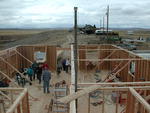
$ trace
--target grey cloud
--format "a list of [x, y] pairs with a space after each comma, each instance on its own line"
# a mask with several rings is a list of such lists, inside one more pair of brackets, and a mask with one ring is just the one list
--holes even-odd
[[148, 0], [140, 1], [142, 0], [125, 0], [127, 1], [121, 0], [107, 0], [109, 1], [103, 0], [73, 0], [75, 1], [69, 0], [1, 0], [0, 3], [0, 27], [6, 26], [15, 27], [25, 27], [29, 26], [32, 27], [36, 27], [41, 26], [41, 27], [64, 26], [68, 26], [73, 24], [73, 19], [74, 15], [73, 12], [73, 8], [76, 4], [79, 8], [78, 9], [78, 23], [83, 25], [84, 24], [96, 24], [98, 27], [100, 20], [105, 15], [106, 11], [106, 7], [109, 2], [110, 5], [110, 26], [113, 27], [118, 27], [118, 26], [122, 27], [126, 26], [130, 27], [139, 26], [137, 27], [149, 26], [150, 28], [149, 18], [150, 20], [150, 11], [149, 7], [150, 1]]

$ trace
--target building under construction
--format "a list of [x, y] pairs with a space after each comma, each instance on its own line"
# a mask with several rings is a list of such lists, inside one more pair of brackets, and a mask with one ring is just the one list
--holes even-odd
[[[98, 112], [103, 113], [150, 113], [150, 75], [149, 77], [150, 69], [150, 60], [141, 57], [131, 52], [113, 45], [107, 45], [78, 45], [78, 51], [77, 49], [78, 57], [78, 84], [75, 83], [74, 50], [72, 45], [68, 48], [64, 48], [58, 47], [54, 45], [33, 45], [19, 46], [7, 49], [0, 52], [0, 79], [9, 81], [10, 87], [6, 88], [0, 88], [0, 112], [3, 113], [53, 113], [57, 112], [72, 113], [80, 113], [84, 112], [89, 113], [94, 113]], [[43, 94], [42, 90], [42, 86], [35, 81], [31, 81], [18, 70], [21, 68], [26, 68], [30, 66], [35, 59], [35, 54], [38, 52], [44, 53], [44, 58], [48, 65], [52, 73], [52, 78], [51, 83], [50, 94]], [[57, 74], [57, 59], [61, 56], [63, 52], [67, 57], [71, 59], [71, 70], [69, 73], [61, 72], [59, 76]], [[32, 82], [33, 86], [27, 85], [23, 88], [16, 83], [14, 73], [17, 72], [29, 82]], [[77, 84], [77, 91], [75, 94], [75, 90]]]
[[[131, 52], [121, 48], [114, 45], [107, 44], [97, 45], [77, 45], [77, 8], [75, 8], [75, 43], [71, 43], [70, 47], [66, 48], [58, 47], [55, 45], [30, 45], [18, 46], [1, 51], [0, 52], [0, 80], [6, 81], [9, 83], [9, 87], [5, 88], [0, 88], [0, 113], [57, 113], [61, 112], [66, 113], [120, 113], [150, 113], [150, 70], [150, 60], [141, 57]], [[28, 68], [35, 60], [45, 62], [49, 65], [49, 69], [52, 73], [52, 77], [50, 85], [50, 94], [44, 94], [42, 89], [42, 85], [34, 81], [30, 81], [28, 77], [24, 73], [20, 72], [20, 69]], [[63, 71], [58, 74], [57, 72], [58, 62], [61, 58], [70, 59], [71, 63], [71, 69], [68, 74]], [[16, 73], [19, 73], [24, 80], [28, 83], [32, 83], [32, 85], [27, 84], [21, 87], [15, 80]], [[107, 25], [107, 34], [108, 32], [108, 23]], [[108, 9], [107, 16], [108, 16], [109, 11]], [[107, 36], [108, 39], [108, 33]]]

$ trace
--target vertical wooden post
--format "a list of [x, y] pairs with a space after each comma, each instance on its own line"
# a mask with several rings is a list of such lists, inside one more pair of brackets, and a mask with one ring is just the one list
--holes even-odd
[[130, 103], [131, 103], [130, 107], [131, 111], [130, 109], [131, 113], [134, 113], [135, 108], [134, 110], [135, 106], [135, 97], [134, 99], [133, 95], [131, 95]]
[[19, 104], [17, 108], [17, 113], [21, 113], [20, 104]]
[[[10, 91], [11, 97], [11, 103], [12, 105], [14, 100], [13, 99], [13, 92], [12, 91]], [[15, 93], [15, 90], [14, 92]]]
[[105, 101], [104, 90], [103, 91], [103, 100], [102, 109], [102, 113], [106, 112], [105, 111], [105, 105], [104, 107]]
[[[85, 66], [86, 71], [86, 75], [88, 75], [87, 62], [86, 60], [85, 63], [86, 68]], [[87, 57], [87, 46], [86, 44], [85, 56], [86, 59]], [[85, 75], [83, 73], [84, 77], [84, 80], [85, 80]], [[85, 82], [85, 81], [84, 81], [84, 82]]]
[[116, 102], [116, 113], [118, 113], [118, 109], [119, 97], [119, 91], [117, 91], [117, 95]]
[[[144, 107], [143, 108], [143, 109], [142, 113], [145, 113], [146, 111]], [[146, 97], [146, 91], [144, 91], [144, 97]]]
[[26, 96], [27, 100], [27, 106], [28, 110], [27, 108], [28, 112], [29, 113], [30, 113], [30, 109], [29, 102], [29, 94], [27, 92]]
[[88, 113], [90, 113], [90, 94], [88, 94]]
[[[27, 92], [26, 94], [22, 101], [22, 109], [23, 113], [30, 113], [29, 107], [29, 103], [28, 94]], [[25, 103], [27, 104], [24, 104]]]
[[127, 94], [128, 92], [127, 97], [126, 109], [126, 113], [130, 113], [130, 106], [131, 108], [130, 104], [131, 105], [130, 101], [131, 97], [130, 99], [131, 95], [131, 94], [129, 90], [128, 90]]

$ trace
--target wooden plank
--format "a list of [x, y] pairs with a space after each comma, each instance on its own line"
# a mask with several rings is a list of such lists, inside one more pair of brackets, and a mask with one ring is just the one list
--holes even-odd
[[20, 103], [17, 108], [17, 113], [21, 113]]
[[59, 50], [69, 50], [70, 52], [71, 48], [62, 48], [58, 47], [56, 48], [57, 52]]
[[90, 94], [88, 94], [88, 113], [90, 113], [90, 103], [91, 105], [90, 100]]
[[[78, 52], [79, 56], [79, 59], [86, 59], [86, 51], [86, 46], [79, 46], [79, 49], [81, 48], [85, 48], [84, 50], [78, 50], [79, 54]], [[79, 69], [82, 70], [86, 70], [86, 65], [87, 67], [86, 62], [87, 61], [79, 61]]]
[[[15, 112], [16, 109], [26, 94], [27, 93], [27, 89], [25, 88], [21, 93], [17, 99], [15, 101], [12, 106], [8, 109], [6, 113], [11, 113]], [[23, 113], [24, 113], [24, 112], [23, 111]]]
[[125, 112], [128, 113], [132, 113], [130, 111], [131, 105], [130, 100], [132, 95], [131, 94], [129, 90], [128, 89], [127, 98], [128, 96], [127, 100], [126, 105], [127, 103]]
[[32, 64], [33, 62], [30, 60], [26, 58], [26, 57], [16, 50], [14, 51], [18, 54], [30, 63]]
[[9, 100], [11, 101], [11, 98], [5, 94], [1, 91], [0, 90], [0, 94], [5, 97]]
[[103, 97], [102, 109], [102, 113], [105, 113], [105, 99], [104, 90], [102, 95], [103, 95], [102, 99]]
[[77, 59], [80, 61], [127, 61], [131, 60], [132, 61], [136, 61], [137, 60], [142, 61], [142, 59], [137, 59], [131, 58], [121, 59], [123, 58], [118, 59], [120, 58], [116, 59], [115, 58], [113, 59]]
[[149, 113], [150, 111], [150, 106], [147, 102], [147, 101], [144, 100], [133, 88], [129, 88], [129, 89], [131, 93], [143, 106]]
[[[130, 60], [122, 67], [118, 71], [111, 75], [116, 76], [118, 73], [121, 72], [125, 67], [128, 66], [131, 61]], [[112, 78], [108, 78], [110, 75], [107, 76], [104, 80], [104, 81], [108, 81], [112, 79], [113, 80]], [[108, 78], [108, 79], [107, 79]]]
[[21, 73], [17, 70], [19, 69], [17, 69], [9, 63], [2, 58], [0, 56], [0, 59], [8, 65], [17, 72], [24, 78], [31, 83], [33, 82], [31, 81], [27, 78]]
[[117, 91], [117, 95], [116, 104], [116, 113], [118, 113], [118, 107], [119, 102], [119, 98], [118, 94], [119, 96], [119, 91]]
[[[87, 48], [87, 50], [92, 51], [123, 51], [119, 49], [100, 49], [102, 48], [95, 49], [91, 49]], [[85, 50], [85, 48], [80, 48], [82, 49], [79, 48], [78, 50]]]
[[[71, 45], [71, 84], [75, 84], [75, 75], [74, 62], [74, 56], [73, 45]], [[76, 104], [74, 99], [71, 103], [70, 101], [70, 113], [76, 113], [77, 109], [76, 108]], [[70, 85], [70, 94], [74, 94], [75, 92], [75, 86], [74, 85]]]
[[57, 58], [56, 54], [57, 56], [56, 50], [56, 46], [48, 46], [47, 49], [47, 53], [46, 58], [47, 60], [46, 61], [49, 66], [50, 70], [54, 72], [56, 71]]
[[13, 83], [18, 87], [19, 87], [18, 84], [7, 75], [1, 71], [0, 72], [1, 74]]
[[109, 86], [137, 86], [135, 85], [140, 86], [145, 86], [143, 85], [149, 86], [150, 85], [150, 81], [146, 81], [144, 82], [122, 82], [108, 83], [78, 83], [79, 87], [80, 85], [83, 86], [96, 85]]
[[99, 67], [105, 60], [106, 59], [107, 59], [113, 55], [116, 51], [115, 50], [113, 51], [108, 55], [100, 62], [98, 62], [98, 63], [95, 68], [95, 69]]
[[23, 88], [19, 88], [9, 87], [7, 88], [0, 88], [0, 91], [23, 91], [25, 89]]
[[[84, 96], [84, 95], [94, 91], [98, 89], [101, 90], [111, 90], [115, 91], [119, 90], [123, 91], [121, 90], [126, 91], [127, 91], [129, 87], [107, 87], [96, 85], [92, 85], [94, 86], [91, 86], [87, 88], [82, 89], [82, 90], [68, 96], [64, 97], [60, 99], [57, 100], [63, 103], [68, 103], [82, 96]], [[150, 88], [150, 86], [145, 86], [141, 87], [134, 87], [132, 88], [144, 90], [145, 88], [145, 90]]]

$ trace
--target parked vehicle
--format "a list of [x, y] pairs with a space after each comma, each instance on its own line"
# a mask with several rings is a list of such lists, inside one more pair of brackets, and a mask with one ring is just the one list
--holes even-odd
[[116, 45], [125, 49], [132, 50], [136, 50], [138, 48], [134, 45], [126, 43], [124, 43]]

